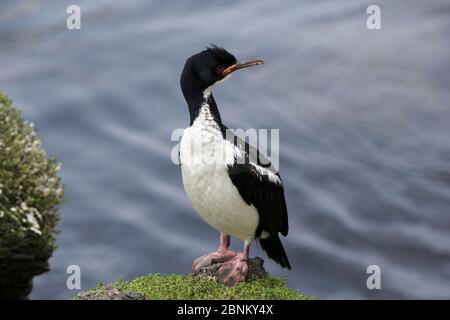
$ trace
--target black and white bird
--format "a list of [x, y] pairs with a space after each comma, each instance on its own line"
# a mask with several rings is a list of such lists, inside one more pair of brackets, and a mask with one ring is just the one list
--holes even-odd
[[[230, 286], [245, 280], [248, 269], [249, 246], [253, 240], [258, 240], [268, 256], [282, 266], [290, 269], [290, 264], [278, 234], [288, 235], [288, 218], [282, 181], [278, 172], [257, 150], [231, 132], [222, 122], [218, 108], [212, 93], [213, 87], [227, 78], [236, 70], [265, 63], [259, 59], [246, 62], [238, 62], [234, 56], [223, 48], [213, 45], [187, 59], [180, 80], [182, 92], [189, 107], [190, 119], [190, 127], [185, 129], [180, 143], [179, 157], [184, 188], [194, 208], [207, 223], [220, 232], [220, 244], [218, 250], [193, 260], [192, 270], [194, 274], [199, 272], [201, 268], [217, 262], [222, 262], [218, 271], [218, 281]], [[242, 252], [237, 253], [230, 250], [230, 235], [244, 241], [244, 248]]]

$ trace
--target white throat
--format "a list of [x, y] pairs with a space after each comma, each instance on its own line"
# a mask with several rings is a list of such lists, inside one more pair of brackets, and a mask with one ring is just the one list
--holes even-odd
[[218, 81], [206, 88], [203, 92], [203, 97], [206, 102], [207, 100], [211, 94], [214, 87], [219, 84], [223, 82], [231, 77], [231, 74], [228, 75], [222, 79]]

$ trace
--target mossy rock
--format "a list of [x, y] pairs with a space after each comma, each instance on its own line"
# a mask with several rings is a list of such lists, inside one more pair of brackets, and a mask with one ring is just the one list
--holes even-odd
[[49, 270], [48, 261], [56, 247], [55, 242], [58, 218], [57, 210], [63, 198], [63, 188], [58, 174], [59, 164], [53, 159], [49, 159], [41, 146], [41, 140], [36, 134], [33, 125], [23, 120], [21, 113], [12, 106], [12, 102], [0, 92], [0, 299], [22, 299], [27, 297], [32, 287], [32, 278]]
[[102, 284], [84, 293], [81, 293], [74, 298], [76, 300], [123, 300], [127, 299], [166, 300], [309, 300], [313, 298], [294, 290], [293, 292], [286, 284], [286, 278], [277, 278], [269, 276], [265, 276], [257, 279], [249, 279], [249, 281], [230, 287], [219, 284], [212, 278], [199, 277], [195, 277], [178, 274], [169, 275], [151, 274], [150, 275], [139, 277], [131, 281], [120, 281], [106, 286]]

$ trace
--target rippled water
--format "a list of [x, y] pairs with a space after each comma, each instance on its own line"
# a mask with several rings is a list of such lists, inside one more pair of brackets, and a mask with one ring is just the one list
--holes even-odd
[[[82, 269], [82, 289], [123, 278], [128, 279], [147, 273], [188, 273], [193, 257], [215, 249], [217, 234], [194, 213], [183, 190], [179, 168], [170, 162], [171, 130], [188, 125], [187, 109], [179, 88], [179, 74], [186, 58], [211, 43], [222, 45], [242, 59], [263, 57], [267, 65], [239, 73], [215, 91], [225, 124], [237, 128], [280, 128], [280, 169], [284, 180], [290, 218], [290, 235], [284, 240], [293, 268], [289, 273], [267, 260], [268, 272], [277, 275], [288, 274], [290, 287], [324, 298], [450, 298], [450, 292], [450, 54], [450, 4], [446, 1], [376, 1], [382, 8], [382, 30], [370, 31], [366, 28], [366, 8], [373, 1], [260, 1], [188, 1], [178, 3], [161, 1], [77, 1], [82, 10], [82, 31], [70, 31], [65, 28], [66, 8], [72, 1], [31, 1], [3, 0], [0, 4], [0, 86], [36, 125], [49, 153], [62, 161], [67, 197], [62, 209], [58, 249], [51, 260], [51, 272], [36, 279], [32, 298], [68, 298], [77, 293], [65, 288], [66, 266], [77, 263]], [[380, 265], [382, 274], [382, 290], [369, 291], [366, 287], [366, 267], [371, 264]], [[251, 253], [261, 255], [261, 250], [255, 246]]]

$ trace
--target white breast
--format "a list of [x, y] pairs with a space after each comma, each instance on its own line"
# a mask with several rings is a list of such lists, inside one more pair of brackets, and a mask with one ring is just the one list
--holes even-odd
[[217, 230], [246, 241], [252, 241], [259, 222], [259, 216], [256, 209], [253, 205], [249, 206], [241, 197], [228, 175], [227, 164], [233, 164], [234, 154], [239, 151], [229, 142], [224, 140], [219, 127], [209, 112], [209, 107], [205, 104], [201, 109], [199, 115], [191, 127], [185, 129], [180, 145], [180, 158], [183, 182], [187, 194], [194, 208], [205, 221]]

